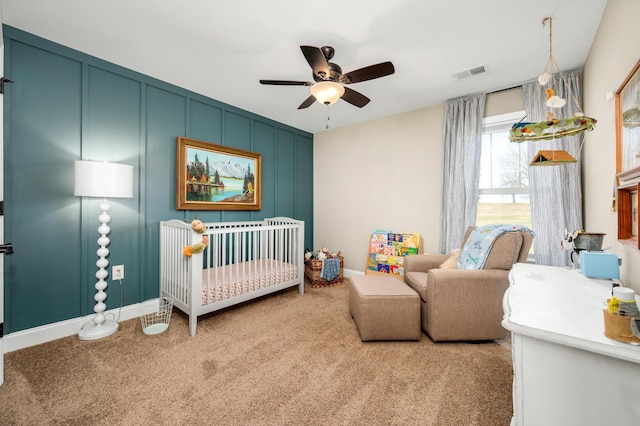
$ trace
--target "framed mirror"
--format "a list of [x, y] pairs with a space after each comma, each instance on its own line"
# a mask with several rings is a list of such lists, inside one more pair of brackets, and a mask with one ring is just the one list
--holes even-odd
[[615, 97], [616, 111], [617, 169], [617, 173], [625, 172], [640, 167], [640, 61], [638, 61], [630, 73], [617, 91]]
[[638, 61], [615, 94], [616, 120], [616, 153], [618, 220], [618, 240], [623, 243], [635, 246], [640, 249], [640, 240], [638, 236], [638, 194], [640, 190], [640, 61]]

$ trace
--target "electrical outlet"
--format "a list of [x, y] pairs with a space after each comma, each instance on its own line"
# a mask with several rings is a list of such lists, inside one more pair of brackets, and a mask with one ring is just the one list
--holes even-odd
[[112, 280], [120, 280], [124, 279], [124, 265], [116, 265], [112, 266]]

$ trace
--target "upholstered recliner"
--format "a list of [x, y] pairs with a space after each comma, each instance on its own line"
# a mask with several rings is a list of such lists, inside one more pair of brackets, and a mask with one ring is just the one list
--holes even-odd
[[[482, 269], [447, 269], [438, 267], [451, 256], [425, 254], [405, 256], [404, 261], [405, 282], [417, 292], [421, 299], [421, 328], [435, 341], [483, 341], [504, 339], [507, 331], [500, 325], [503, 317], [502, 299], [509, 284], [508, 277], [509, 271], [515, 263], [525, 262], [532, 243], [532, 234], [524, 231], [504, 233], [495, 239]], [[461, 246], [462, 248], [474, 227], [468, 227]]]

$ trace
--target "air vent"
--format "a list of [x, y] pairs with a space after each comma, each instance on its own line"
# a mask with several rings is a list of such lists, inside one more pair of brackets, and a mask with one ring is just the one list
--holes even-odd
[[485, 66], [481, 65], [473, 68], [462, 71], [452, 74], [454, 80], [459, 80], [463, 79], [484, 73], [486, 72]]

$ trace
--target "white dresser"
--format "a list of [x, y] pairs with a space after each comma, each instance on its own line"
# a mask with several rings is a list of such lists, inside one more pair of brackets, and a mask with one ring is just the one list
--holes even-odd
[[640, 425], [640, 347], [615, 341], [604, 336], [603, 310], [605, 300], [611, 296], [611, 281], [585, 278], [578, 270], [527, 264], [516, 264], [510, 274], [510, 285], [503, 299], [504, 317], [503, 326], [511, 332], [514, 375], [513, 395], [514, 405], [513, 425], [522, 426], [613, 425], [617, 426]]

